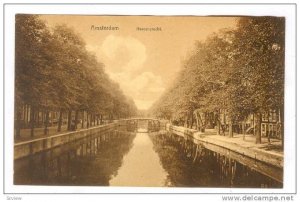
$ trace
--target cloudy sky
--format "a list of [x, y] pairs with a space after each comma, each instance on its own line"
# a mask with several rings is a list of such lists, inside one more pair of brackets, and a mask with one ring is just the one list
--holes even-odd
[[[113, 80], [117, 81], [125, 94], [133, 98], [136, 104], [139, 109], [148, 109], [162, 94], [167, 87], [174, 79], [180, 68], [182, 61], [193, 47], [196, 40], [203, 40], [212, 33], [224, 28], [233, 28], [236, 23], [236, 18], [230, 17], [196, 17], [184, 16], [180, 17], [144, 16], [88, 16], [66, 15], [45, 15], [40, 17], [51, 27], [63, 23], [73, 28], [84, 38], [88, 50], [95, 53], [98, 60], [105, 64], [105, 70]], [[91, 29], [92, 26], [96, 27], [107, 26], [119, 27], [119, 30], [99, 30]], [[138, 31], [137, 27], [143, 28], [160, 27], [162, 31]]]

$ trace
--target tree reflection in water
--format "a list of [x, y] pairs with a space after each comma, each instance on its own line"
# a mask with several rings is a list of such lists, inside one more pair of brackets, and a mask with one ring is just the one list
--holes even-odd
[[211, 151], [193, 143], [193, 142], [182, 137], [168, 133], [153, 133], [149, 135], [154, 145], [154, 149], [159, 155], [162, 166], [168, 173], [166, 186], [187, 187], [231, 187], [266, 188], [282, 188], [282, 183], [278, 182], [251, 169], [230, 158]]
[[[244, 165], [242, 159], [235, 161], [232, 155], [220, 154], [209, 150], [200, 145], [194, 143], [186, 137], [180, 137], [164, 131], [140, 134], [144, 136], [136, 139], [147, 140], [147, 147], [142, 148], [143, 144], [137, 145], [138, 141], [135, 141], [135, 151], [133, 145], [136, 134], [136, 123], [132, 123], [116, 131], [110, 131], [98, 133], [74, 142], [72, 142], [26, 158], [15, 160], [14, 165], [14, 184], [19, 185], [78, 185], [101, 186], [110, 186], [110, 180], [121, 173], [120, 169], [122, 165], [127, 165], [131, 162], [133, 165], [127, 166], [127, 168], [132, 166], [136, 169], [144, 169], [143, 172], [133, 173], [135, 169], [127, 169], [125, 175], [144, 174], [140, 178], [151, 176], [151, 185], [160, 186], [191, 187], [233, 187], [278, 188], [282, 187], [282, 183], [276, 181], [252, 169], [255, 165], [249, 165], [253, 160]], [[123, 158], [132, 149], [131, 156], [135, 161], [128, 161], [129, 158]], [[149, 156], [140, 154], [141, 151], [152, 155], [152, 161]], [[122, 181], [123, 186], [130, 185], [129, 181]], [[139, 186], [147, 186], [146, 180], [141, 182]], [[133, 132], [123, 132], [128, 130]], [[138, 165], [143, 163], [143, 167]], [[158, 170], [163, 170], [163, 172], [158, 172]], [[162, 169], [154, 169], [159, 167]]]
[[93, 136], [68, 144], [22, 159], [16, 160], [14, 164], [14, 184], [55, 185], [89, 185], [108, 186], [110, 178], [114, 175], [122, 164], [123, 156], [129, 151], [132, 146], [132, 142], [135, 136], [135, 133], [116, 131], [110, 131], [103, 134], [96, 134]]

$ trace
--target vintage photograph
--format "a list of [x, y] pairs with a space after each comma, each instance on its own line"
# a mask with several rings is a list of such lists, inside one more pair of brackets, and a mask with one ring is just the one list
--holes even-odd
[[239, 188], [282, 189], [284, 185], [284, 148], [285, 38], [286, 18], [281, 16], [176, 16], [76, 15], [24, 14], [20, 13], [15, 15], [15, 56], [13, 181], [14, 185], [143, 187]]

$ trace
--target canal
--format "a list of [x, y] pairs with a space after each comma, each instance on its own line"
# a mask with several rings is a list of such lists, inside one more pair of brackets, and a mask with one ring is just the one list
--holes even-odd
[[283, 183], [275, 179], [260, 173], [250, 165], [246, 165], [223, 154], [217, 153], [195, 144], [191, 141], [184, 138], [163, 130], [153, 132], [146, 130], [147, 126], [143, 128], [135, 127], [120, 127], [116, 129], [104, 132], [99, 132], [91, 136], [69, 143], [23, 158], [14, 161], [14, 184], [19, 185], [47, 185], [90, 186], [127, 186], [160, 187], [209, 187], [274, 188], [283, 188]]

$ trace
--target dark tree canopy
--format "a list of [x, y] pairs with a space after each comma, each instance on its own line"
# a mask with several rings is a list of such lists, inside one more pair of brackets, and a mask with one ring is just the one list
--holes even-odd
[[[242, 17], [238, 19], [237, 28], [230, 30], [221, 30], [208, 38], [203, 42], [196, 42], [193, 50], [187, 57], [183, 63], [182, 68], [177, 78], [174, 83], [156, 103], [152, 106], [151, 110], [154, 115], [158, 117], [165, 118], [177, 123], [183, 122], [196, 114], [203, 113], [208, 117], [212, 114], [217, 116], [222, 111], [228, 115], [230, 124], [245, 120], [251, 114], [263, 113], [269, 110], [280, 110], [283, 114], [284, 94], [284, 57], [285, 19], [278, 17]], [[217, 121], [221, 118], [216, 118]]]
[[[86, 50], [85, 43], [81, 36], [71, 28], [65, 25], [58, 25], [52, 29], [48, 28], [38, 15], [26, 15], [21, 14], [16, 15], [15, 72], [15, 110], [17, 115], [22, 110], [23, 105], [30, 106], [32, 114], [36, 108], [47, 112], [52, 111], [85, 111], [95, 116], [105, 115], [111, 118], [123, 118], [135, 115], [137, 111], [135, 104], [132, 99], [127, 98], [116, 83], [112, 81], [106, 73], [104, 64], [98, 61], [94, 55]], [[35, 113], [31, 116], [34, 120]]]

